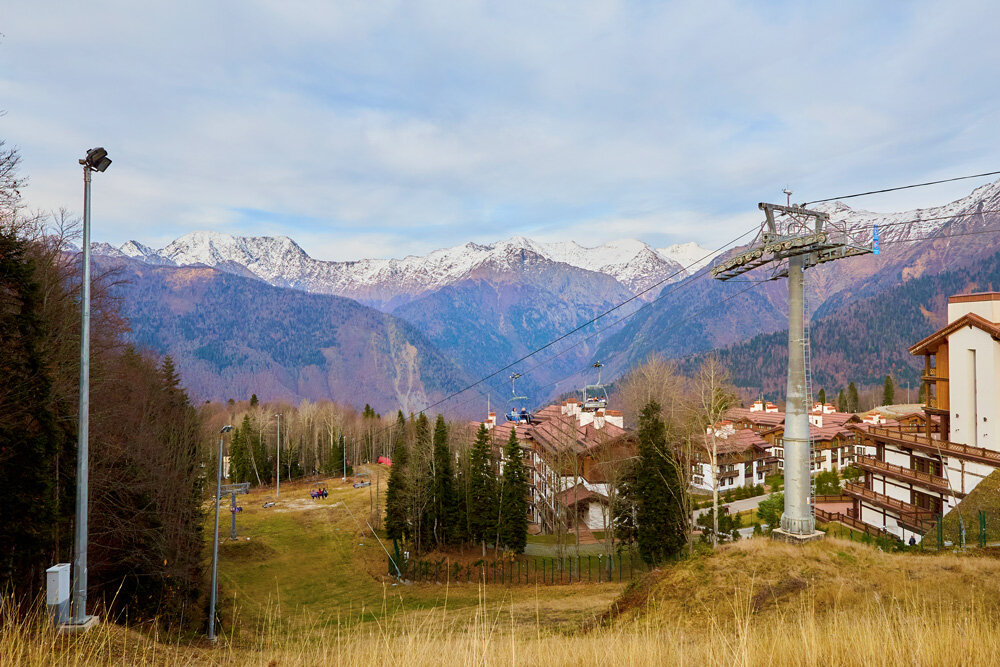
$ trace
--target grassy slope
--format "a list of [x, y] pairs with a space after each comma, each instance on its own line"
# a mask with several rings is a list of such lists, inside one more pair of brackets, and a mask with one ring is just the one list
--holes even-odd
[[380, 577], [385, 555], [369, 538], [362, 540], [349, 514], [332, 505], [342, 496], [358, 518], [368, 510], [368, 489], [340, 491], [332, 484], [333, 496], [323, 504], [309, 501], [306, 487], [284, 487], [279, 512], [260, 509], [263, 495], [251, 496], [239, 518], [241, 535], [252, 535], [252, 540], [223, 549], [223, 597], [236, 599], [238, 632], [229, 632], [214, 649], [197, 640], [168, 642], [108, 624], [81, 640], [57, 637], [36, 619], [19, 626], [7, 616], [0, 625], [0, 652], [19, 664], [52, 664], [54, 656], [74, 664], [270, 664], [421, 665], [768, 664], [1000, 664], [1000, 559], [963, 555], [887, 554], [865, 545], [832, 539], [798, 548], [761, 539], [744, 541], [657, 571], [624, 592], [603, 622], [585, 623], [611, 602], [620, 586], [495, 587], [418, 585], [390, 587]]
[[[336, 479], [327, 482], [330, 498], [317, 502], [307, 496], [311, 484], [282, 485], [282, 496], [275, 507], [262, 509], [264, 500], [274, 500], [271, 490], [255, 491], [240, 500], [245, 510], [238, 515], [239, 542], [224, 542], [220, 552], [220, 591], [226, 628], [235, 616], [238, 636], [250, 636], [265, 622], [276, 623], [284, 629], [344, 627], [423, 617], [429, 609], [450, 609], [448, 621], [463, 624], [481, 603], [479, 586], [463, 583], [446, 586], [431, 584], [397, 585], [386, 573], [386, 555], [364, 524], [370, 509], [370, 488], [357, 489]], [[519, 618], [534, 617], [536, 607], [557, 626], [577, 623], [597, 617], [623, 587], [619, 584], [543, 587], [536, 596], [534, 587], [489, 587], [486, 600], [504, 596]], [[371, 472], [383, 475], [378, 487], [384, 495], [387, 473], [381, 466], [370, 466]], [[224, 510], [220, 534], [228, 536], [229, 512]]]
[[[960, 517], [964, 523], [966, 532], [966, 543], [975, 545], [979, 534], [978, 511], [983, 510], [986, 514], [986, 526], [987, 542], [994, 545], [1000, 538], [1000, 470], [996, 470], [978, 484], [957, 506], [944, 517], [943, 524], [944, 539], [952, 541], [956, 545], [960, 544]], [[936, 542], [937, 536], [933, 529], [926, 535], [926, 539]]]

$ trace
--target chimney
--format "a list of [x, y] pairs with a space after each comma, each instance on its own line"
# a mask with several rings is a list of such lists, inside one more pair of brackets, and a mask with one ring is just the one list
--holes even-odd
[[622, 412], [617, 410], [605, 410], [605, 418], [606, 422], [623, 429], [624, 427], [624, 421]]
[[493, 429], [496, 425], [496, 413], [491, 411], [488, 414], [487, 420], [484, 422], [487, 429]]

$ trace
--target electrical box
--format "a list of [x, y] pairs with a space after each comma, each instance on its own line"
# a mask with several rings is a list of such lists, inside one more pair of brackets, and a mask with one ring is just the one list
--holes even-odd
[[46, 596], [48, 611], [57, 625], [68, 622], [70, 618], [70, 602], [71, 586], [70, 575], [71, 563], [61, 563], [46, 569], [47, 596]]

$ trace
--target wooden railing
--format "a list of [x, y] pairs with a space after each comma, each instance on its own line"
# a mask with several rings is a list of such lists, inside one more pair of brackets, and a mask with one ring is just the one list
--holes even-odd
[[917, 431], [907, 432], [911, 428], [919, 429], [918, 425], [888, 428], [882, 427], [873, 427], [868, 432], [873, 436], [887, 439], [902, 445], [917, 448], [934, 453], [939, 453], [1000, 467], [1000, 452], [983, 448], [965, 445], [944, 440], [930, 439], [916, 435]]
[[817, 503], [844, 502], [851, 502], [852, 498], [849, 496], [841, 494], [836, 494], [832, 495], [826, 494], [828, 495], [817, 495], [813, 497], [813, 501]]
[[893, 534], [879, 529], [843, 513], [833, 513], [825, 511], [821, 509], [814, 509], [816, 519], [826, 523], [835, 522], [841, 523], [847, 526], [861, 531], [876, 537], [889, 537], [900, 542], [900, 538]]
[[887, 473], [895, 478], [917, 483], [944, 493], [960, 497], [965, 496], [952, 491], [946, 478], [892, 464], [866, 456], [859, 456], [856, 465], [869, 470]]
[[886, 508], [918, 518], [923, 516], [934, 517], [935, 511], [928, 509], [923, 509], [911, 504], [874, 491], [866, 488], [859, 484], [849, 483], [844, 486], [845, 493], [852, 496], [878, 504]]

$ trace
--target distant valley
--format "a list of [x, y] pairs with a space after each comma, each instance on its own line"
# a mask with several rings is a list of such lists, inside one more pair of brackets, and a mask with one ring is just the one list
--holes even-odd
[[[591, 362], [604, 361], [606, 379], [613, 379], [653, 353], [690, 362], [717, 348], [742, 388], [779, 395], [783, 388], [780, 342], [787, 315], [783, 281], [754, 284], [712, 281], [702, 270], [710, 251], [691, 243], [658, 250], [640, 241], [624, 240], [588, 249], [575, 243], [541, 243], [519, 237], [487, 245], [470, 243], [416, 257], [335, 262], [316, 261], [287, 237], [240, 237], [197, 231], [157, 250], [133, 241], [118, 247], [94, 244], [103, 261], [122, 266], [129, 282], [122, 294], [171, 303], [175, 314], [142, 302], [129, 307], [135, 341], [175, 356], [183, 375], [201, 378], [189, 386], [209, 399], [254, 391], [263, 397], [305, 397], [355, 401], [361, 393], [330, 379], [336, 368], [365, 368], [378, 409], [412, 408], [510, 363], [632, 297], [633, 302], [513, 368], [526, 374], [519, 385], [537, 404], [586, 382]], [[809, 308], [815, 319], [814, 348], [817, 352], [817, 382], [872, 381], [891, 372], [908, 378], [915, 365], [899, 347], [924, 330], [918, 324], [899, 326], [917, 316], [897, 317], [911, 295], [961, 291], [955, 270], [971, 270], [968, 287], [992, 282], [988, 260], [996, 246], [996, 235], [977, 233], [1000, 224], [1000, 182], [987, 185], [946, 206], [891, 214], [872, 213], [837, 203], [819, 205], [862, 232], [880, 224], [883, 253], [817, 267], [808, 273]], [[177, 314], [205, 308], [237, 308], [252, 330], [242, 337], [212, 339], [213, 321]], [[464, 404], [502, 400], [511, 393], [505, 371], [461, 399]], [[196, 289], [175, 278], [183, 268], [214, 288]], [[417, 351], [407, 371], [399, 363], [406, 344]], [[320, 362], [318, 355], [339, 356], [345, 360]], [[237, 351], [250, 346], [264, 356]], [[336, 334], [326, 335], [340, 321]]]

